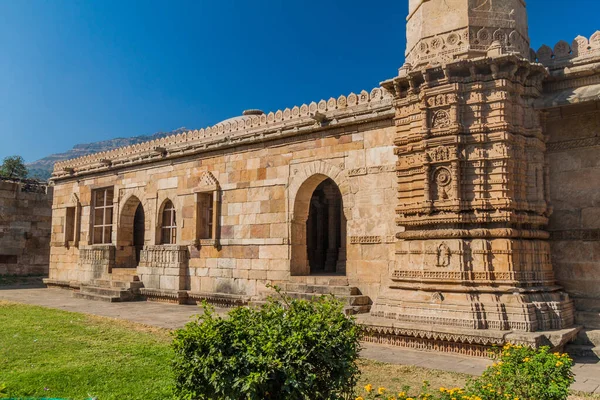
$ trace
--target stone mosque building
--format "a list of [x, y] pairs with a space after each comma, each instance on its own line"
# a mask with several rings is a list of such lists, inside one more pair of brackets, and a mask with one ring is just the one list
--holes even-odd
[[367, 328], [369, 341], [479, 355], [492, 345], [510, 342], [561, 346], [574, 338], [580, 328], [600, 329], [600, 63], [600, 32], [531, 51], [525, 2], [521, 0], [410, 0], [407, 22], [406, 62], [395, 77], [382, 81], [381, 87], [269, 113], [252, 110], [208, 128], [55, 164], [49, 285], [72, 288], [78, 297], [115, 301], [138, 299], [192, 304], [205, 299], [224, 306], [259, 302], [272, 292], [266, 284], [277, 284], [293, 297], [306, 298], [322, 293], [335, 293]]

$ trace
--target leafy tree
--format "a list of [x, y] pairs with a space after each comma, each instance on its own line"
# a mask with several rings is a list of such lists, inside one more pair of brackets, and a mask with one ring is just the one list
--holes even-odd
[[23, 179], [27, 177], [28, 172], [23, 159], [21, 156], [9, 156], [4, 158], [2, 165], [0, 165], [0, 176], [10, 178], [16, 178]]

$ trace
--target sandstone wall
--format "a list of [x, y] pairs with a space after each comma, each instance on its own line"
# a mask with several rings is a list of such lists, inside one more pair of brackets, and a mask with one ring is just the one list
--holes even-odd
[[[332, 178], [340, 190], [347, 224], [346, 267], [349, 283], [360, 288], [362, 292], [375, 298], [381, 282], [386, 280], [394, 257], [396, 185], [393, 145], [394, 130], [390, 114], [388, 119], [358, 125], [325, 130], [298, 137], [245, 146], [167, 162], [157, 162], [106, 174], [98, 174], [78, 180], [60, 181], [55, 187], [50, 278], [55, 280], [85, 282], [95, 277], [92, 268], [81, 260], [83, 252], [90, 258], [90, 215], [92, 190], [114, 185], [114, 220], [118, 222], [132, 196], [140, 200], [145, 212], [146, 229], [145, 240], [147, 246], [158, 245], [158, 217], [162, 206], [168, 198], [173, 202], [177, 211], [177, 245], [188, 246], [190, 256], [186, 289], [193, 292], [241, 294], [251, 296], [259, 295], [266, 283], [288, 281], [290, 276], [296, 200], [309, 196], [315, 188], [305, 183], [312, 177]], [[206, 171], [218, 182], [220, 197], [218, 246], [196, 241], [196, 193], [202, 186]], [[81, 208], [79, 243], [65, 243], [65, 220], [68, 207], [74, 207], [79, 203]], [[122, 239], [125, 232], [119, 227], [113, 230], [113, 242], [116, 246], [115, 265], [127, 257]], [[137, 272], [142, 275], [151, 273], [140, 266]]]
[[29, 181], [16, 181], [0, 178], [0, 275], [47, 275], [49, 262], [49, 242], [51, 226], [51, 214], [52, 188]]
[[547, 157], [550, 165], [550, 179], [551, 201], [554, 211], [550, 220], [552, 259], [558, 281], [575, 299], [577, 310], [587, 310], [600, 309], [600, 120], [600, 102], [591, 102], [586, 104], [568, 106], [549, 110], [547, 119], [548, 149]]

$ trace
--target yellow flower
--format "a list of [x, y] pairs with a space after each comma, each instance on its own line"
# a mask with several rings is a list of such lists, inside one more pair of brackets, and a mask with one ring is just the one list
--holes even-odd
[[356, 400], [364, 400], [364, 398], [360, 396], [355, 399]]
[[370, 393], [372, 391], [373, 387], [371, 384], [367, 384], [364, 388], [367, 393]]
[[529, 357], [525, 357], [527, 358], [523, 359], [523, 362], [527, 362], [531, 360], [530, 359]]
[[399, 395], [397, 396], [402, 397], [406, 397], [406, 393], [404, 391], [397, 394]]
[[564, 364], [560, 361], [559, 361], [555, 364], [557, 368], [558, 367], [559, 367], [563, 365]]
[[378, 390], [378, 394], [380, 395], [384, 394], [386, 389], [383, 387], [379, 387]]

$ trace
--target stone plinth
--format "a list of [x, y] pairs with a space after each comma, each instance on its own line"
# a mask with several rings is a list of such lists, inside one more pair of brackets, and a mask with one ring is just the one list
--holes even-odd
[[186, 289], [186, 279], [188, 271], [188, 265], [189, 255], [187, 246], [169, 245], [153, 245], [151, 246], [145, 246], [141, 253], [141, 257], [139, 265], [137, 269], [138, 275], [143, 283], [145, 288], [151, 289], [174, 290], [174, 291]]
[[112, 245], [91, 245], [87, 246], [80, 246], [79, 251], [78, 266], [78, 270], [81, 275], [79, 280], [82, 282], [90, 282], [99, 279], [109, 279], [109, 274], [111, 273], [115, 263], [116, 248]]

